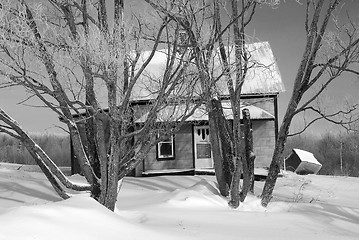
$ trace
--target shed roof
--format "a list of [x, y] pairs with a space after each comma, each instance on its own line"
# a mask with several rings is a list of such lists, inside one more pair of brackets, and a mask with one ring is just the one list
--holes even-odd
[[302, 161], [303, 161], [319, 165], [321, 166], [322, 164], [319, 162], [317, 160], [312, 153], [304, 150], [299, 149], [295, 149], [294, 147], [293, 152], [295, 152], [300, 159]]

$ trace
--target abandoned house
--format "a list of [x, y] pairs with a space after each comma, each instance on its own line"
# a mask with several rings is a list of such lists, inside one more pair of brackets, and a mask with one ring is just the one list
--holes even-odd
[[[279, 93], [284, 92], [284, 87], [278, 67], [268, 42], [251, 43], [247, 46], [250, 51], [251, 59], [255, 62], [255, 66], [251, 67], [248, 71], [242, 90], [241, 101], [241, 107], [249, 109], [252, 121], [254, 150], [256, 156], [255, 163], [255, 168], [265, 168], [269, 167], [278, 131], [278, 113], [277, 100]], [[157, 146], [151, 149], [142, 163], [138, 165], [133, 173], [136, 176], [174, 172], [194, 172], [213, 171], [213, 163], [210, 140], [210, 134], [208, 123], [208, 115], [204, 108], [199, 108], [189, 117], [176, 134], [157, 144]], [[233, 117], [226, 82], [224, 79], [217, 82], [217, 88], [221, 92], [220, 97], [226, 118], [230, 121]], [[137, 91], [132, 99], [132, 105], [141, 108], [141, 106], [148, 106], [151, 100], [151, 94], [145, 91]], [[161, 60], [161, 54], [156, 53], [149, 67], [149, 71], [161, 71], [159, 66], [164, 64], [165, 60]], [[72, 172], [75, 173], [79, 170], [72, 152]], [[136, 123], [140, 123], [146, 120], [146, 114], [141, 113], [136, 120]], [[79, 126], [80, 130], [84, 131], [83, 127]]]

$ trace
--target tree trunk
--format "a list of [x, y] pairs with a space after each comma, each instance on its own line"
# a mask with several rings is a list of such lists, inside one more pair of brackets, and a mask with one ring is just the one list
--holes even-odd
[[85, 125], [86, 133], [86, 144], [85, 148], [89, 161], [94, 172], [98, 178], [101, 178], [100, 164], [97, 153], [97, 149], [95, 140], [96, 132], [94, 121], [92, 115], [88, 114], [85, 116], [87, 117]]
[[118, 193], [119, 186], [118, 183], [118, 167], [116, 167], [116, 164], [109, 164], [108, 170], [107, 183], [105, 186], [101, 186], [101, 193], [99, 201], [100, 203], [112, 211], [114, 211]]
[[262, 206], [266, 207], [270, 201], [272, 197], [273, 190], [279, 173], [282, 166], [282, 155], [287, 138], [289, 130], [290, 125], [295, 111], [299, 101], [301, 97], [301, 94], [297, 93], [291, 98], [278, 135], [278, 138], [275, 147], [267, 178], [262, 192], [261, 198], [261, 202]]
[[[10, 128], [18, 134], [17, 138], [22, 142], [41, 169], [48, 179], [60, 197], [65, 198], [63, 199], [69, 198], [69, 195], [64, 191], [62, 187], [55, 178], [55, 175], [65, 187], [75, 190], [82, 191], [87, 191], [92, 189], [92, 186], [82, 186], [74, 184], [70, 181], [52, 161], [49, 157], [32, 139], [26, 132], [22, 130], [21, 126], [4, 111], [0, 107], [0, 120], [4, 121]], [[14, 136], [13, 134], [10, 135]]]
[[209, 104], [209, 126], [211, 135], [210, 139], [212, 147], [213, 156], [215, 172], [217, 181], [219, 186], [219, 190], [222, 196], [228, 196], [231, 183], [232, 179], [233, 163], [231, 157], [231, 139], [230, 135], [228, 131], [227, 121], [224, 116], [222, 107], [220, 101], [216, 99], [212, 99]]
[[230, 200], [228, 204], [230, 207], [235, 209], [238, 208], [240, 200], [240, 196], [239, 192], [240, 186], [240, 181], [242, 170], [241, 164], [242, 160], [241, 156], [240, 158], [239, 156], [236, 160], [235, 170], [233, 176], [231, 186], [230, 196]]
[[101, 181], [101, 194], [99, 200], [100, 203], [112, 211], [114, 210], [115, 206], [117, 200], [119, 175], [120, 153], [124, 151], [124, 148], [120, 148], [123, 144], [119, 140], [119, 127], [116, 120], [112, 120], [110, 124], [110, 148], [109, 152], [107, 168], [107, 172], [101, 174], [106, 176], [106, 181]]
[[246, 197], [248, 192], [254, 193], [254, 162], [255, 156], [253, 150], [253, 137], [252, 133], [253, 131], [250, 117], [250, 113], [248, 109], [244, 109], [242, 110], [244, 129], [244, 135], [245, 155], [245, 159], [242, 161], [244, 162], [243, 167], [243, 187], [240, 196], [240, 201], [243, 202]]

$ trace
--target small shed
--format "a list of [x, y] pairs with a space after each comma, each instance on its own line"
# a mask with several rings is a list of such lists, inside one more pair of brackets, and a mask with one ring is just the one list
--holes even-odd
[[286, 158], [284, 162], [285, 166], [285, 170], [293, 171], [294, 172], [300, 174], [317, 174], [323, 165], [316, 159], [312, 153], [304, 150], [298, 149], [292, 149], [292, 153]]

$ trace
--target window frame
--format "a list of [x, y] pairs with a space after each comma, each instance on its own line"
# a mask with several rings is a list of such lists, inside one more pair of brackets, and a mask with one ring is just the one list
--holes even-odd
[[[171, 160], [175, 159], [175, 137], [172, 133], [169, 137], [170, 139], [170, 141], [164, 141], [166, 140], [160, 141], [156, 144], [156, 154], [157, 160]], [[171, 147], [172, 153], [171, 155], [161, 155], [160, 152], [160, 148], [162, 143], [171, 143]]]

